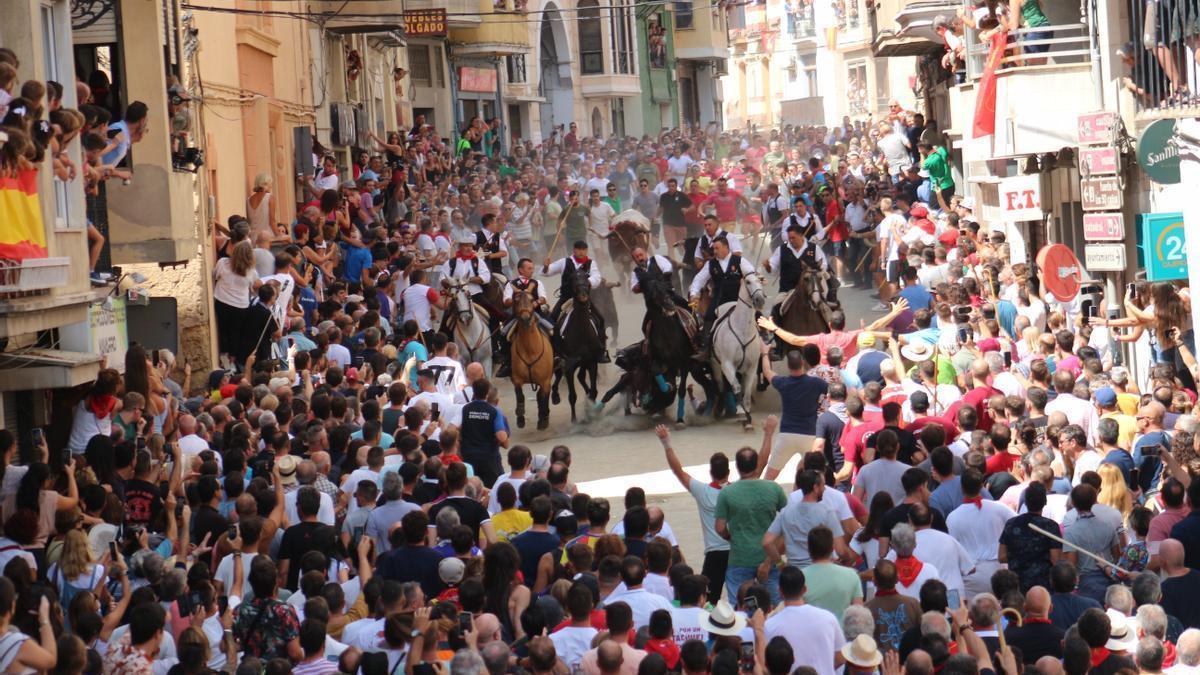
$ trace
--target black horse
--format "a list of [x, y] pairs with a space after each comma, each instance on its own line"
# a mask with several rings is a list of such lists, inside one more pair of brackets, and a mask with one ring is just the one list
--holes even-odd
[[647, 306], [646, 321], [648, 325], [648, 350], [652, 373], [657, 379], [660, 375], [667, 385], [673, 385], [677, 393], [676, 424], [683, 424], [688, 374], [704, 388], [707, 400], [712, 401], [714, 392], [712, 380], [705, 371], [705, 365], [694, 359], [693, 336], [697, 329], [694, 317], [676, 302], [675, 295], [669, 281], [661, 277], [650, 277], [641, 285]]
[[555, 351], [563, 357], [563, 368], [556, 373], [553, 388], [553, 403], [560, 403], [558, 384], [566, 377], [572, 422], [577, 421], [575, 406], [577, 399], [575, 384], [576, 376], [589, 400], [594, 401], [598, 396], [598, 363], [604, 351], [606, 338], [599, 330], [592, 316], [591, 289], [587, 272], [578, 269], [573, 276], [570, 290], [563, 288], [563, 292], [570, 292], [573, 303], [569, 310], [564, 309], [555, 327], [559, 348]]

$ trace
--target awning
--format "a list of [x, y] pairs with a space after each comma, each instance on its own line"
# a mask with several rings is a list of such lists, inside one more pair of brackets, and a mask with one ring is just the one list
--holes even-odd
[[99, 374], [101, 358], [99, 354], [60, 350], [35, 348], [26, 350], [16, 350], [12, 353], [0, 354], [0, 391], [19, 391], [76, 387], [94, 381]]

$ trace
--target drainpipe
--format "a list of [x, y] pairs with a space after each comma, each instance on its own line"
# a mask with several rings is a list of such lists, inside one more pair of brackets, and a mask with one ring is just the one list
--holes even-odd
[[1101, 57], [1097, 31], [1097, 0], [1084, 0], [1087, 13], [1086, 19], [1089, 41], [1089, 47], [1091, 63], [1091, 72], [1095, 92], [1097, 108], [1104, 109], [1104, 89], [1102, 80]]
[[509, 131], [508, 126], [509, 122], [505, 105], [503, 99], [503, 92], [504, 80], [501, 65], [505, 58], [502, 55], [494, 58], [494, 67], [496, 74], [497, 87], [496, 94], [496, 104], [497, 116], [500, 121], [501, 147], [501, 155], [507, 155], [509, 150]]
[[458, 96], [458, 85], [455, 64], [450, 61], [450, 57], [448, 40], [441, 40], [440, 47], [443, 51], [443, 61], [446, 65], [451, 99], [451, 108], [453, 124], [450, 135], [451, 141], [456, 149], [457, 140], [461, 137], [462, 122]]

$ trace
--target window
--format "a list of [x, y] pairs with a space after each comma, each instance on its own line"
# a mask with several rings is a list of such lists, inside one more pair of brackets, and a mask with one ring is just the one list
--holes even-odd
[[433, 87], [429, 49], [427, 45], [421, 44], [408, 46], [408, 53], [410, 77], [415, 86]]
[[603, 41], [598, 0], [582, 0], [578, 5], [578, 18], [579, 46], [581, 58], [581, 73], [585, 75], [590, 74], [600, 74], [604, 72], [603, 57]]
[[862, 114], [867, 111], [868, 103], [867, 76], [866, 65], [864, 61], [856, 61], [847, 65], [846, 95], [849, 103], [849, 114]]
[[[48, 79], [61, 82], [58, 55], [56, 51], [59, 44], [57, 37], [56, 14], [54, 7], [42, 5], [41, 10], [41, 15], [45, 64], [45, 71]], [[69, 213], [70, 202], [66, 184], [54, 177], [52, 181], [53, 191], [55, 228], [63, 228], [68, 226], [70, 222]]]
[[507, 77], [508, 83], [518, 84], [522, 84], [526, 82], [526, 56], [523, 54], [515, 54], [506, 56]]
[[678, 29], [690, 29], [694, 28], [694, 9], [692, 0], [675, 0], [674, 5], [675, 15], [676, 21], [674, 26]]
[[635, 60], [633, 51], [634, 45], [633, 38], [632, 13], [631, 8], [622, 4], [610, 8], [610, 19], [613, 49], [613, 72], [617, 74], [633, 74]]
[[807, 85], [807, 96], [812, 97], [819, 96], [818, 79], [815, 54], [808, 55], [801, 55], [800, 60], [801, 66], [804, 72], [804, 79]]

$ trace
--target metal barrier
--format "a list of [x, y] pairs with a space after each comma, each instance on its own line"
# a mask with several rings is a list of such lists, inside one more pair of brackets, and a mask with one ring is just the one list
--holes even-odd
[[[1081, 23], [1022, 28], [1008, 32], [1008, 41], [1000, 66], [1001, 70], [1028, 66], [1052, 64], [1056, 65], [1089, 63], [1091, 59], [1088, 26]], [[969, 79], [976, 79], [981, 75], [988, 52], [988, 44], [979, 41], [975, 32], [971, 31], [967, 55]]]
[[1200, 66], [1196, 63], [1200, 56], [1196, 41], [1200, 36], [1200, 8], [1193, 2], [1167, 2], [1159, 0], [1129, 0], [1130, 40], [1119, 50], [1124, 65], [1121, 73], [1124, 86], [1134, 94], [1138, 111], [1175, 110], [1200, 106]]

